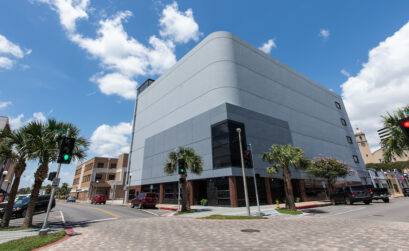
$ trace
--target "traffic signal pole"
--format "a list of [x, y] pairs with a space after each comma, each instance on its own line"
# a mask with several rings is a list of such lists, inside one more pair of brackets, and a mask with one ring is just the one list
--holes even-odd
[[247, 212], [247, 216], [250, 216], [249, 200], [248, 195], [247, 185], [245, 172], [244, 167], [243, 149], [242, 145], [241, 136], [241, 130], [242, 129], [238, 128], [236, 130], [238, 134], [239, 138], [240, 151], [241, 161], [242, 171], [244, 188], [245, 196], [245, 200]]
[[[41, 230], [39, 231], [39, 235], [47, 235], [48, 232], [47, 225], [49, 215], [54, 198], [56, 187], [58, 187], [59, 179], [59, 175], [61, 168], [62, 163], [59, 163], [57, 171], [56, 176], [53, 180], [53, 184], [51, 192], [50, 199], [48, 205], [46, 214]], [[68, 128], [66, 133], [66, 137], [68, 137], [70, 129]], [[58, 181], [57, 186], [55, 186], [54, 181], [54, 180]]]
[[261, 216], [261, 213], [259, 201], [258, 190], [256, 177], [255, 168], [252, 155], [253, 154], [252, 149], [251, 143], [250, 145], [249, 143], [250, 155], [251, 163], [253, 171], [253, 176], [255, 189], [256, 199], [258, 210], [257, 216]]

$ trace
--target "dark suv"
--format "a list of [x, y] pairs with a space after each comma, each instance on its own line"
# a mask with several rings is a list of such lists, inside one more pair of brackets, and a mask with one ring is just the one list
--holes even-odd
[[146, 192], [141, 193], [135, 198], [131, 201], [131, 205], [133, 209], [136, 205], [141, 209], [145, 207], [155, 207], [157, 203], [157, 193], [151, 192]]
[[409, 189], [407, 186], [406, 188], [402, 188], [402, 190], [404, 197], [405, 197], [409, 196]]
[[351, 205], [355, 202], [363, 201], [366, 204], [370, 204], [372, 201], [371, 195], [368, 192], [368, 191], [367, 187], [363, 185], [358, 185], [360, 186], [348, 186], [337, 188], [334, 193], [333, 192], [330, 196], [332, 204], [335, 205], [338, 203], [350, 204]]
[[[31, 196], [28, 196], [20, 200], [15, 201], [12, 214], [13, 215], [17, 217], [25, 217], [30, 200]], [[50, 200], [50, 195], [40, 195], [37, 200], [35, 204], [35, 211], [33, 212], [46, 212], [47, 210], [48, 204]], [[55, 207], [55, 200], [52, 201], [52, 205], [51, 209]], [[1, 213], [1, 216], [4, 212], [3, 208], [0, 213]]]
[[376, 188], [372, 185], [364, 185], [367, 187], [368, 191], [372, 198], [372, 200], [382, 200], [386, 203], [389, 203], [389, 199], [390, 195], [388, 189], [386, 188]]

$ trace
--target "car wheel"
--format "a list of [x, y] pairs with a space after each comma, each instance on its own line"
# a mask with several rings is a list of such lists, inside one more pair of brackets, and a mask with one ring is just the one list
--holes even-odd
[[363, 202], [367, 205], [368, 205], [372, 202], [370, 200], [366, 200]]
[[334, 198], [332, 199], [331, 200], [332, 205], [334, 205], [335, 207], [336, 203], [336, 202]]
[[389, 203], [389, 198], [387, 198], [385, 199], [382, 200], [386, 203]]
[[346, 196], [345, 200], [345, 204], [350, 205], [354, 204], [353, 203], [348, 196], [347, 198]]
[[107, 202], [103, 202], [104, 206], [106, 203]]
[[143, 208], [143, 205], [141, 201], [138, 205], [138, 208], [141, 209]]
[[23, 210], [22, 214], [21, 212], [21, 217], [25, 218], [26, 216], [27, 211], [26, 209], [24, 210]]
[[135, 204], [133, 203], [131, 203], [131, 208], [134, 208], [135, 206]]

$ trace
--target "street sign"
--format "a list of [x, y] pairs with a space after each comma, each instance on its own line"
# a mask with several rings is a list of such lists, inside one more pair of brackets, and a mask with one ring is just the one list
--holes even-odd
[[53, 182], [52, 183], [52, 187], [58, 187], [60, 182], [60, 178], [54, 178]]

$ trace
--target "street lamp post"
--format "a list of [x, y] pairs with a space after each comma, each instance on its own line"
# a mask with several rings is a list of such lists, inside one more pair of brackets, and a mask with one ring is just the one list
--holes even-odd
[[244, 166], [244, 162], [242, 145], [241, 136], [241, 130], [242, 129], [238, 128], [236, 130], [238, 134], [239, 139], [240, 151], [241, 163], [243, 179], [244, 188], [245, 196], [245, 200], [247, 212], [247, 216], [250, 216], [249, 200], [248, 195], [246, 178]]

